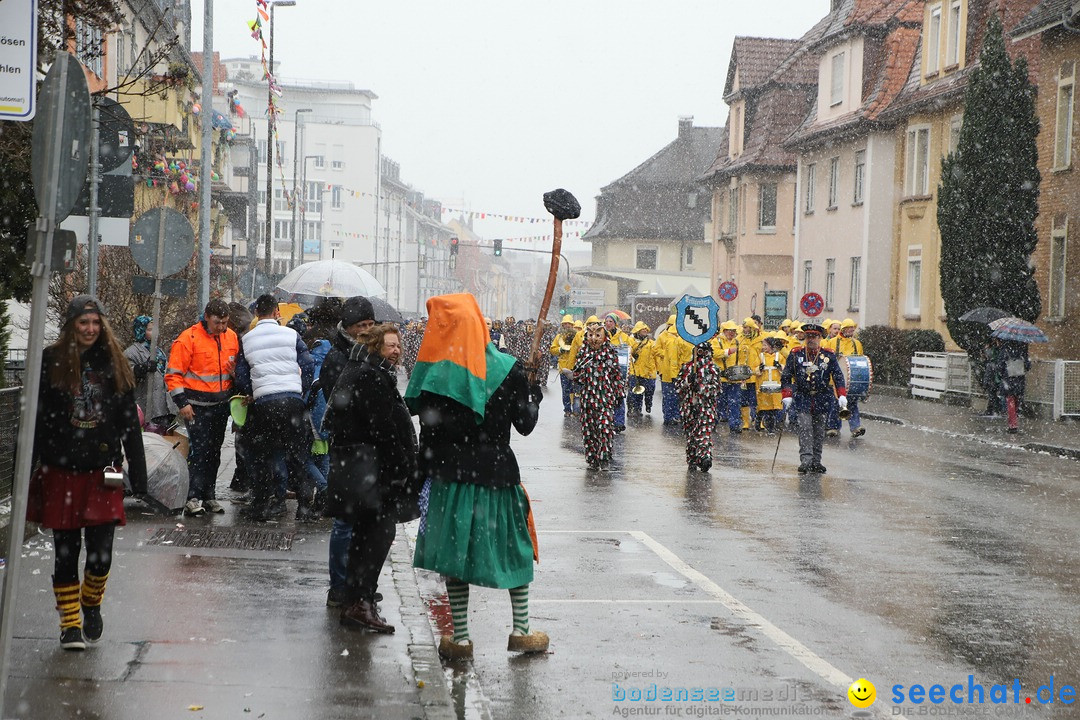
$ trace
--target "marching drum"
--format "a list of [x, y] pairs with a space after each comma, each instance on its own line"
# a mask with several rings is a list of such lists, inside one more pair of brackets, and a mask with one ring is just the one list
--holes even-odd
[[736, 365], [721, 371], [721, 376], [732, 382], [744, 382], [750, 379], [753, 375], [752, 370], [749, 365]]
[[873, 378], [872, 364], [869, 357], [864, 355], [852, 355], [848, 356], [840, 356], [839, 361], [842, 372], [844, 376], [848, 395], [855, 398], [865, 398], [869, 396], [871, 389]]

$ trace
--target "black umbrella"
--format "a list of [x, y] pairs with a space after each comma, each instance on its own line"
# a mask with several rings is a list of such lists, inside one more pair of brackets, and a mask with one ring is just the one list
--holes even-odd
[[385, 300], [377, 297], [368, 297], [371, 303], [375, 314], [375, 318], [378, 323], [392, 323], [400, 325], [404, 324], [404, 319], [400, 312]]
[[1003, 310], [992, 307], [979, 307], [971, 310], [960, 317], [960, 321], [988, 324], [992, 321], [1011, 316], [1012, 314]]

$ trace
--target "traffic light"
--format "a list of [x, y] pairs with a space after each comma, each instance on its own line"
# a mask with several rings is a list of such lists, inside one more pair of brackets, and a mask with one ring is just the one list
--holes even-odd
[[493, 252], [494, 256], [498, 257], [502, 255], [502, 247], [503, 239], [493, 239]]
[[457, 255], [458, 251], [459, 240], [458, 237], [450, 237], [450, 256]]

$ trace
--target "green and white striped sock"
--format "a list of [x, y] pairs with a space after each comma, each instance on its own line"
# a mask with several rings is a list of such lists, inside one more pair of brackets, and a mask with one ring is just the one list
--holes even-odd
[[447, 594], [450, 607], [453, 625], [453, 642], [457, 644], [470, 640], [467, 621], [469, 597], [469, 584], [448, 577], [446, 581]]
[[513, 617], [513, 630], [514, 634], [529, 635], [529, 585], [524, 585], [517, 588], [513, 588], [509, 590], [512, 605]]

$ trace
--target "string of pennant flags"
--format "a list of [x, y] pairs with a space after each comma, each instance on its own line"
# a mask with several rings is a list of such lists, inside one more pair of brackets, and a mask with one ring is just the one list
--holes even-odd
[[[492, 219], [508, 222], [516, 222], [532, 224], [539, 223], [551, 223], [551, 217], [533, 217], [512, 215], [445, 207], [441, 208], [444, 214], [454, 214], [467, 215], [470, 220], [476, 220]], [[563, 226], [574, 226], [587, 227], [593, 225], [593, 220], [563, 220]]]
[[[276, 147], [280, 147], [280, 138], [277, 128], [277, 117], [283, 115], [284, 111], [277, 101], [283, 97], [283, 91], [272, 71], [267, 59], [267, 43], [262, 31], [262, 25], [264, 21], [269, 22], [268, 0], [255, 0], [256, 18], [248, 22], [248, 27], [252, 38], [260, 42], [261, 48], [261, 63], [264, 73], [262, 79], [268, 83], [269, 91], [268, 95], [269, 99], [266, 111], [267, 116], [273, 115], [275, 119], [273, 126], [273, 141]], [[295, 193], [289, 191], [286, 182], [283, 160], [279, 152], [277, 159], [277, 166], [285, 198], [291, 211], [295, 202]]]
[[[553, 235], [538, 235], [534, 236], [518, 237], [501, 238], [504, 243], [523, 242], [548, 242], [553, 241]], [[334, 234], [339, 237], [357, 239], [375, 239], [376, 236], [368, 234], [338, 230], [333, 230]], [[564, 237], [576, 237], [580, 238], [583, 234], [583, 231], [572, 231], [564, 234]]]

